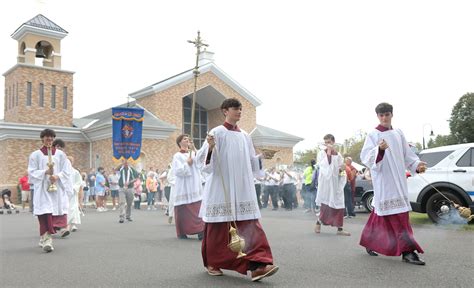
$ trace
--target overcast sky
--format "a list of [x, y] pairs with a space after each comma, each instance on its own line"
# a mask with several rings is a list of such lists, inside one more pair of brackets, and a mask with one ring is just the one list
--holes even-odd
[[[474, 1], [380, 1], [289, 1], [203, 1], [160, 1], [138, 0], [131, 1], [67, 0], [9, 0], [0, 2], [0, 69], [4, 72], [16, 64], [17, 44], [10, 36], [21, 24], [41, 13], [70, 33], [62, 42], [62, 68], [74, 72], [74, 118], [81, 117], [126, 102], [128, 94], [195, 66], [195, 48], [186, 42], [195, 38], [198, 29], [215, 56], [215, 63], [234, 79], [263, 102], [257, 109], [257, 123], [305, 138], [295, 149], [300, 150], [314, 147], [326, 133], [334, 134], [337, 142], [372, 129], [378, 124], [374, 109], [379, 102], [388, 102], [394, 105], [393, 126], [403, 129], [409, 141], [422, 143], [423, 129], [427, 138], [432, 125], [435, 134], [448, 134], [451, 109], [463, 94], [474, 91]], [[0, 91], [4, 91], [4, 80], [1, 80]], [[0, 97], [0, 106], [4, 107], [4, 97]]]

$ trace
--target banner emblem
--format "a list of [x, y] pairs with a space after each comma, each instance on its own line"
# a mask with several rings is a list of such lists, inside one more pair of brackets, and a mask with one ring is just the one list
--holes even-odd
[[142, 139], [142, 126], [144, 118], [144, 109], [136, 108], [126, 108], [116, 107], [112, 108], [113, 142], [113, 158], [118, 161], [124, 159], [134, 162], [139, 158], [141, 149]]

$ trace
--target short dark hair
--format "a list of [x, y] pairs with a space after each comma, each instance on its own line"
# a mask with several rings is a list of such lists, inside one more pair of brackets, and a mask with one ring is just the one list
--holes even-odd
[[65, 142], [61, 139], [55, 139], [52, 144], [53, 147], [58, 146], [62, 148], [63, 149], [64, 149], [66, 145], [65, 146]]
[[238, 108], [242, 107], [242, 103], [237, 99], [235, 98], [229, 98], [225, 100], [224, 100], [221, 105], [221, 109], [228, 109], [232, 107]]
[[178, 136], [176, 140], [176, 144], [177, 144], [179, 148], [181, 148], [180, 143], [183, 139], [185, 137], [189, 137], [189, 135], [187, 134], [182, 134]]
[[98, 167], [97, 170], [99, 173], [102, 169], [103, 170], [105, 169], [102, 167]]
[[332, 140], [330, 141], [335, 142], [335, 138], [332, 134], [328, 134], [324, 136], [323, 139], [326, 140]]
[[393, 113], [393, 106], [391, 104], [384, 102], [382, 102], [376, 106], [375, 111], [377, 114], [384, 113], [388, 112]]
[[56, 134], [54, 130], [50, 129], [44, 129], [40, 134], [40, 138], [42, 139], [46, 136], [50, 136], [54, 138], [56, 137]]

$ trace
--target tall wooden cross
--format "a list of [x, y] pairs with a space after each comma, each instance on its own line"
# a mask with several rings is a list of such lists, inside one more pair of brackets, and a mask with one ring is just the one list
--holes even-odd
[[200, 36], [200, 31], [197, 32], [197, 38], [193, 41], [189, 40], [186, 42], [191, 43], [195, 45], [197, 51], [196, 54], [196, 59], [195, 66], [193, 70], [194, 78], [194, 90], [192, 99], [191, 118], [191, 128], [190, 135], [191, 141], [194, 141], [193, 135], [194, 136], [195, 114], [196, 97], [197, 87], [197, 80], [200, 73], [199, 70], [199, 56], [201, 52], [201, 47], [208, 47], [209, 45], [202, 42], [202, 38]]

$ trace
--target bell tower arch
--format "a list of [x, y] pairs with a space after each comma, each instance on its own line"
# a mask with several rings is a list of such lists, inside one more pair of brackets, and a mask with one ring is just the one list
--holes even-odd
[[4, 109], [5, 121], [21, 123], [63, 126], [72, 126], [73, 84], [73, 72], [61, 70], [61, 40], [67, 36], [68, 32], [42, 14], [38, 15], [26, 22], [13, 32], [11, 37], [18, 42], [17, 64], [4, 73], [5, 79], [5, 105]]

